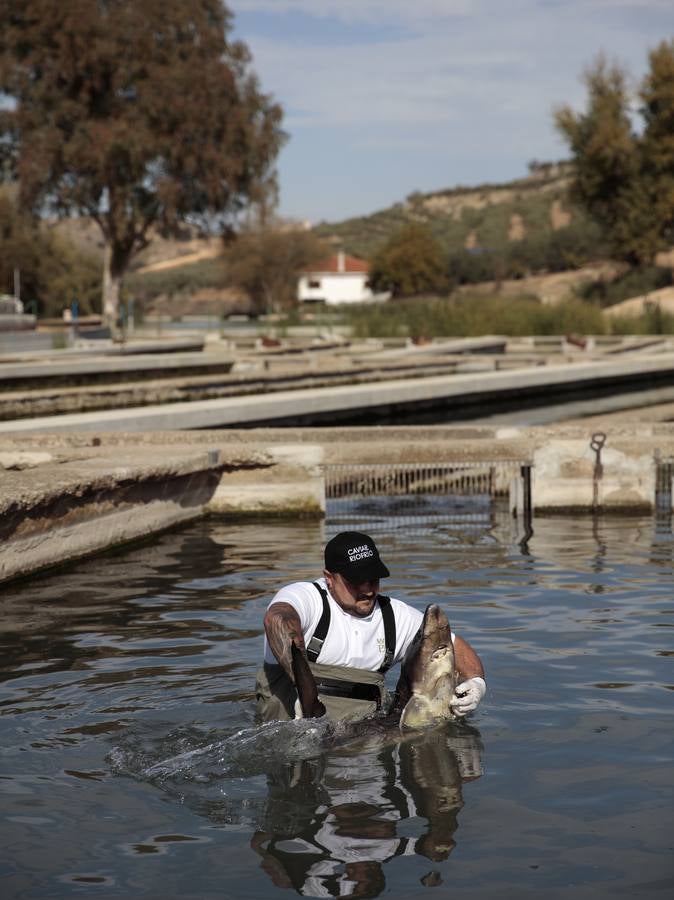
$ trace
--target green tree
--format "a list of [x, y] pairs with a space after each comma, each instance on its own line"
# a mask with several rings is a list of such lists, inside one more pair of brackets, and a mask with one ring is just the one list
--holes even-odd
[[12, 192], [6, 188], [0, 189], [0, 244], [2, 248], [0, 255], [0, 293], [14, 293], [14, 270], [18, 269], [20, 276], [21, 297], [25, 301], [36, 304], [36, 312], [42, 316], [61, 316], [64, 308], [76, 299], [80, 314], [90, 314], [100, 296], [100, 262], [95, 255], [82, 252], [65, 238], [35, 219], [17, 209]]
[[660, 234], [652, 236], [654, 243], [660, 237], [660, 244], [671, 246], [674, 242], [674, 41], [663, 42], [649, 54], [649, 70], [642, 84], [640, 95], [643, 105], [641, 111], [645, 124], [642, 145], [644, 166], [656, 187], [651, 193], [655, 207], [652, 219], [656, 226], [660, 222]]
[[292, 227], [283, 227], [278, 223], [273, 222], [245, 230], [232, 241], [227, 242], [225, 249], [226, 280], [231, 284], [242, 288], [248, 293], [258, 312], [279, 311], [290, 308], [297, 299], [297, 282], [301, 270], [329, 254], [329, 247], [309, 231]]
[[651, 262], [658, 251], [665, 248], [671, 240], [674, 218], [674, 41], [661, 43], [649, 56], [650, 69], [641, 87], [643, 130], [637, 133], [632, 124], [626, 71], [616, 65], [609, 65], [601, 55], [585, 74], [588, 95], [587, 110], [579, 115], [566, 106], [559, 109], [555, 116], [557, 126], [572, 151], [575, 174], [572, 189], [573, 198], [584, 207], [605, 232], [615, 255], [633, 264], [642, 265]]
[[371, 262], [370, 279], [373, 289], [380, 291], [391, 291], [394, 297], [410, 296], [419, 294], [446, 291], [448, 283], [447, 276], [447, 265], [442, 247], [428, 230], [420, 224], [413, 223], [400, 228], [375, 255]]
[[3, 169], [19, 180], [22, 205], [36, 213], [81, 214], [92, 217], [100, 226], [105, 247], [104, 312], [110, 322], [117, 319], [121, 279], [134, 255], [150, 243], [152, 228], [171, 233], [179, 224], [195, 216], [210, 227], [221, 227], [247, 203], [268, 197], [275, 187], [273, 164], [283, 141], [280, 107], [260, 91], [245, 44], [230, 41], [231, 14], [219, 0], [0, 0], [0, 88], [13, 103], [0, 114], [0, 149], [4, 154]]

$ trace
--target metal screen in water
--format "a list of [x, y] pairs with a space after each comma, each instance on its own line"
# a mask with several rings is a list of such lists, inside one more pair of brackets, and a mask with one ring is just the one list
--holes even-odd
[[358, 498], [375, 496], [425, 495], [434, 494], [474, 496], [484, 494], [494, 496], [503, 490], [502, 480], [496, 477], [496, 464], [407, 464], [344, 465], [325, 466], [325, 480], [326, 500], [349, 497]]
[[524, 529], [529, 530], [531, 523], [530, 464], [519, 461], [492, 461], [457, 463], [337, 464], [324, 467], [327, 524], [366, 522], [370, 528], [452, 522], [458, 525], [484, 525], [492, 520], [497, 510], [501, 515], [516, 516]]

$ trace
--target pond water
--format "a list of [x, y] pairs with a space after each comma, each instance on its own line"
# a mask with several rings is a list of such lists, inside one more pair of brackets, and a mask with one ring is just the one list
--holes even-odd
[[489, 693], [468, 725], [442, 727], [401, 741], [393, 735], [367, 734], [338, 738], [320, 720], [255, 726], [252, 694], [264, 608], [282, 583], [320, 575], [322, 547], [333, 525], [309, 522], [230, 524], [210, 519], [132, 549], [0, 590], [0, 831], [2, 898], [124, 897], [275, 898], [285, 896], [419, 897], [423, 896], [498, 897], [671, 897], [674, 886], [674, 631], [674, 568], [671, 523], [648, 518], [537, 518], [529, 543], [520, 545], [511, 524], [484, 510], [454, 520], [381, 518], [371, 526], [392, 573], [385, 590], [423, 609], [429, 601], [443, 604], [455, 630], [470, 640], [486, 663]]

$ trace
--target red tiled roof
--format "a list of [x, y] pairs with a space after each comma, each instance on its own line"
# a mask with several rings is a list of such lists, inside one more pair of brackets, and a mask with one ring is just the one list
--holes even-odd
[[[369, 273], [369, 263], [365, 261], [347, 254], [334, 254], [328, 258], [320, 261], [319, 263], [305, 269], [303, 271], [309, 273], [321, 274], [336, 273]], [[342, 264], [340, 267], [340, 255], [342, 258]]]

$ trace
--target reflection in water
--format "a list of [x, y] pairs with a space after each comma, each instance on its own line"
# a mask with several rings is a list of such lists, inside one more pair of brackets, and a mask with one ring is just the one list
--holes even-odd
[[[289, 778], [269, 777], [269, 796], [264, 823], [251, 838], [251, 846], [262, 858], [261, 867], [277, 887], [293, 888], [306, 897], [377, 897], [385, 888], [384, 864], [395, 857], [416, 854], [433, 861], [446, 860], [454, 847], [458, 813], [463, 806], [462, 781], [482, 774], [481, 742], [477, 731], [450, 725], [367, 751], [357, 744], [327, 756], [320, 770], [301, 762], [285, 773]], [[416, 818], [424, 823], [422, 835], [407, 835], [409, 821]]]
[[[375, 897], [385, 888], [385, 865], [398, 856], [423, 857], [432, 862], [446, 861], [456, 844], [457, 816], [464, 804], [462, 785], [483, 775], [483, 744], [478, 730], [464, 723], [445, 723], [439, 727], [403, 737], [396, 727], [374, 720], [335, 726], [325, 719], [267, 723], [224, 736], [217, 729], [199, 730], [190, 725], [169, 732], [127, 733], [109, 757], [113, 770], [152, 783], [208, 821], [218, 826], [250, 826], [250, 846], [261, 859], [261, 868], [276, 887], [293, 888], [305, 896], [322, 897], [337, 896]], [[145, 842], [143, 853], [157, 853], [158, 848]], [[263, 776], [264, 791], [256, 788], [256, 776]]]
[[607, 551], [607, 545], [601, 534], [599, 518], [596, 512], [592, 514], [592, 534], [597, 548], [594, 559], [593, 567], [594, 573], [601, 574], [604, 568], [604, 561]]

